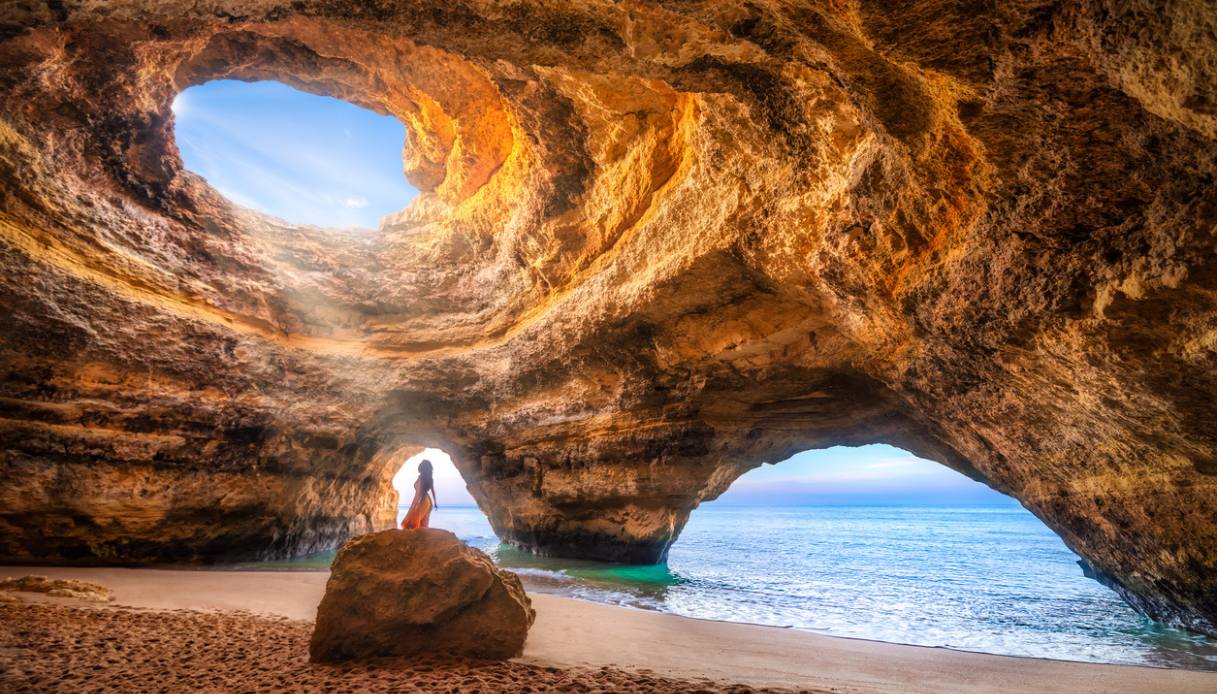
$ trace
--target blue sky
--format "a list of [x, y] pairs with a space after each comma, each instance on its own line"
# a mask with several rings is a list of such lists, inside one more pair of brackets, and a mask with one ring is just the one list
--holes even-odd
[[[888, 505], [1018, 505], [1015, 501], [940, 464], [918, 458], [901, 449], [885, 445], [871, 445], [856, 448], [838, 447], [801, 453], [776, 465], [764, 465], [743, 475], [714, 503], [726, 505], [803, 505], [814, 504], [837, 505], [865, 504]], [[406, 461], [394, 480], [394, 486], [403, 492], [407, 504], [412, 497], [412, 486], [417, 474], [417, 464], [424, 458], [432, 460], [439, 504], [470, 505], [474, 503], [449, 456], [438, 449], [428, 449]]]
[[232, 201], [297, 223], [336, 227], [357, 226], [375, 228], [382, 216], [401, 209], [417, 194], [402, 173], [402, 149], [405, 138], [404, 126], [394, 118], [383, 116], [334, 98], [306, 94], [274, 81], [247, 83], [222, 79], [187, 89], [175, 99], [176, 140], [186, 168], [197, 173]]
[[766, 464], [743, 475], [715, 502], [723, 504], [763, 504], [786, 505], [814, 504], [1001, 505], [1018, 504], [1013, 500], [938, 463], [921, 459], [902, 449], [881, 444], [859, 447], [836, 447], [802, 452], [775, 465]]

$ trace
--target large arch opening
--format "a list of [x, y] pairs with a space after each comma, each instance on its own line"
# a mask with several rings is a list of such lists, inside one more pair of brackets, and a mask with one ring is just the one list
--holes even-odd
[[663, 565], [638, 566], [534, 557], [504, 546], [497, 549], [496, 560], [516, 570], [540, 589], [700, 618], [794, 628], [865, 639], [1029, 657], [1060, 658], [1066, 652], [1074, 659], [1210, 669], [1217, 663], [1217, 647], [1200, 636], [1152, 622], [1136, 612], [1114, 592], [1085, 574], [1080, 559], [1051, 529], [1012, 498], [943, 465], [887, 444], [807, 450], [780, 462], [757, 467], [739, 477], [724, 494], [694, 510]]

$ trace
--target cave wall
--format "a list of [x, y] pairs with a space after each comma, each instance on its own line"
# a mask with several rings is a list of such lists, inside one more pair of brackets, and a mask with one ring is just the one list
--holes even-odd
[[[411, 2], [12, 2], [0, 9], [0, 561], [208, 560], [303, 553], [392, 522], [391, 473], [413, 446], [447, 449], [500, 536], [537, 552], [639, 562], [660, 560], [692, 511], [750, 468], [812, 447], [888, 442], [943, 463], [1016, 497], [1141, 611], [1168, 622], [1217, 633], [1217, 142], [1217, 10], [1208, 2]], [[172, 98], [185, 87], [216, 78], [273, 79], [399, 117], [408, 130], [404, 173], [423, 194], [366, 234], [295, 226], [232, 205], [182, 166], [172, 140]]]

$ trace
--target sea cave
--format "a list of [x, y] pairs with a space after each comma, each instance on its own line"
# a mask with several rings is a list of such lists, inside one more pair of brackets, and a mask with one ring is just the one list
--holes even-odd
[[[1088, 571], [1152, 620], [1217, 636], [1217, 15], [1205, 2], [1141, 3], [746, 2], [627, 3], [254, 1], [198, 2], [16, 2], [0, 11], [0, 562], [62, 564], [204, 563], [306, 555], [395, 524], [394, 476], [405, 459], [427, 446], [446, 450], [499, 538], [537, 554], [640, 564], [662, 562], [692, 512], [755, 467], [813, 449], [886, 443], [947, 466], [1018, 500], [1086, 561]], [[281, 219], [240, 205], [184, 166], [173, 131], [177, 95], [215, 80], [274, 81], [393, 117], [405, 126], [404, 175], [419, 195], [363, 232]]]

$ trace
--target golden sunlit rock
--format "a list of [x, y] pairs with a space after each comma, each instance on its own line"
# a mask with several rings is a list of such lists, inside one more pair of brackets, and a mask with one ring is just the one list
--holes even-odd
[[311, 662], [335, 662], [391, 656], [428, 657], [440, 652], [450, 657], [503, 660], [519, 656], [536, 615], [517, 574], [497, 568], [489, 556], [465, 544], [449, 531], [432, 528], [404, 530], [392, 529], [360, 536], [342, 545], [335, 557], [319, 608], [309, 648]]
[[[568, 3], [267, 1], [9, 3], [0, 13], [0, 558], [100, 562], [224, 559], [304, 553], [392, 523], [396, 496], [388, 482], [403, 458], [422, 445], [448, 450], [501, 537], [541, 553], [634, 561], [660, 560], [694, 508], [751, 468], [809, 448], [887, 442], [943, 463], [1016, 497], [1141, 611], [1160, 619], [1217, 634], [1217, 103], [1213, 12], [1205, 3], [1000, 3], [982, 12], [959, 2]], [[404, 173], [424, 194], [370, 235], [291, 225], [232, 205], [182, 166], [172, 139], [172, 98], [189, 86], [218, 78], [273, 79], [398, 117], [408, 128]]]

